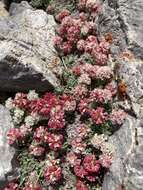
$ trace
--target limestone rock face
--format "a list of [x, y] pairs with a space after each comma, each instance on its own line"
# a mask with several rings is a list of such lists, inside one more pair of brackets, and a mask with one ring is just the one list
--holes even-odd
[[15, 156], [15, 152], [14, 148], [10, 147], [7, 141], [6, 135], [8, 130], [13, 127], [13, 125], [11, 121], [11, 117], [9, 112], [4, 106], [0, 105], [0, 156], [0, 189], [4, 189], [3, 188], [6, 182], [15, 178], [17, 174], [18, 170], [17, 171]]
[[0, 1], [0, 17], [5, 17], [9, 16], [9, 14], [5, 7], [5, 6], [4, 2]]
[[143, 38], [143, 34], [142, 36], [143, 30], [143, 24], [142, 26], [143, 20], [143, 1], [141, 0], [105, 0], [103, 7], [103, 10], [98, 20], [98, 32], [101, 34], [111, 33], [113, 36], [114, 41], [111, 49], [114, 54], [118, 54], [120, 52], [126, 50], [124, 49], [129, 49], [134, 53], [136, 57], [141, 58], [143, 58], [143, 43], [142, 45]]
[[[126, 121], [123, 126], [110, 137], [110, 142], [114, 145], [115, 149], [115, 155], [114, 160], [109, 172], [105, 176], [103, 185], [101, 190], [116, 190], [120, 189], [133, 190], [143, 190], [143, 166], [142, 162], [143, 154], [143, 60], [142, 62], [143, 54], [143, 34], [143, 0], [105, 0], [103, 4], [103, 9], [99, 16], [97, 20], [97, 30], [99, 35], [103, 35], [110, 34], [113, 38], [113, 42], [111, 46], [111, 52], [113, 56], [119, 65], [118, 76], [126, 82], [127, 86], [127, 91], [128, 99], [123, 102], [118, 102], [121, 108], [125, 110], [128, 113]], [[121, 57], [122, 53], [127, 51], [131, 52], [133, 56], [126, 58], [128, 57]]]
[[141, 190], [143, 186], [143, 166], [142, 162], [143, 154], [143, 61], [133, 59], [129, 61], [120, 60], [120, 68], [118, 72], [120, 76], [126, 83], [128, 88], [127, 93], [129, 99], [124, 102], [118, 104], [128, 113], [125, 123], [121, 127], [121, 128], [113, 134], [110, 138], [110, 142], [114, 145], [115, 149], [115, 155], [114, 160], [109, 172], [105, 176], [103, 185], [102, 190], [117, 190], [124, 186], [126, 190]]
[[54, 48], [53, 39], [55, 35], [55, 28], [56, 24], [52, 15], [47, 15], [44, 11], [40, 10], [34, 11], [27, 2], [21, 2], [20, 4], [12, 3], [10, 8], [10, 12], [11, 16], [4, 19], [0, 19], [0, 82], [0, 89], [6, 91], [25, 91], [31, 89], [35, 89], [39, 91], [51, 90], [54, 86], [55, 87], [59, 86], [59, 81], [56, 77], [61, 74], [61, 63], [59, 58], [56, 54], [56, 52]]

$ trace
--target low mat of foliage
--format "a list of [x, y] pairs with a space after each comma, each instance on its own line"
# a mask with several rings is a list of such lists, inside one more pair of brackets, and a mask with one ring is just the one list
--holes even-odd
[[[39, 94], [32, 90], [27, 94], [21, 93], [17, 93], [14, 98], [9, 98], [6, 102], [6, 106], [10, 111], [14, 122], [15, 128], [10, 129], [7, 135], [9, 143], [17, 149], [20, 166], [20, 176], [16, 181], [9, 183], [5, 190], [62, 190], [94, 190], [100, 189], [103, 179], [105, 173], [109, 168], [112, 163], [112, 159], [114, 155], [114, 150], [112, 146], [108, 141], [108, 137], [123, 123], [126, 114], [116, 106], [115, 101], [117, 98], [117, 86], [114, 80], [114, 74], [112, 70], [109, 66], [109, 55], [110, 45], [104, 37], [97, 38], [95, 20], [102, 8], [100, 4], [93, 0], [80, 0], [77, 4], [77, 12], [74, 16], [69, 10], [62, 10], [55, 18], [58, 24], [56, 31], [57, 35], [54, 40], [55, 46], [63, 64], [63, 73], [61, 77], [61, 87], [55, 89], [55, 92], [48, 92], [43, 95]], [[48, 13], [54, 12], [54, 8], [51, 4], [47, 9]]]

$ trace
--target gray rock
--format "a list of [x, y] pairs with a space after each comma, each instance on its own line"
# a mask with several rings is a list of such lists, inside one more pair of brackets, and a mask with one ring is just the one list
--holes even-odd
[[138, 102], [143, 96], [143, 61], [134, 59], [133, 59], [129, 61], [122, 60], [121, 59], [119, 63], [120, 67], [119, 71], [118, 71], [120, 78], [124, 78], [122, 79], [126, 82], [128, 89], [128, 94], [132, 102], [138, 103]]
[[143, 20], [143, 1], [141, 0], [105, 0], [102, 13], [99, 17], [98, 22], [98, 31], [100, 34], [111, 33], [113, 34], [114, 41], [111, 49], [114, 54], [118, 54], [122, 51], [126, 49], [126, 48], [131, 50], [135, 55], [135, 56], [139, 58], [143, 58], [143, 43], [142, 45], [143, 37], [142, 35], [143, 31], [143, 24], [142, 26]]
[[9, 16], [9, 14], [5, 7], [5, 6], [4, 2], [0, 1], [0, 16], [1, 18]]
[[26, 10], [24, 9], [29, 9], [34, 10], [29, 4], [27, 1], [22, 1], [20, 4], [16, 3], [12, 3], [10, 6], [9, 11], [10, 15], [15, 15], [20, 13], [24, 11]]
[[[114, 145], [115, 149], [115, 155], [114, 160], [109, 172], [105, 176], [103, 184], [102, 190], [116, 190], [120, 189], [123, 184], [126, 190], [142, 190], [143, 184], [143, 166], [142, 162], [143, 154], [143, 85], [142, 87], [143, 81], [143, 63], [139, 60], [133, 59], [129, 61], [125, 60], [119, 60], [120, 69], [118, 71], [119, 77], [123, 79], [127, 85], [128, 89], [127, 91], [129, 100], [122, 102], [122, 108], [125, 109], [128, 113], [126, 121], [121, 128], [110, 137], [110, 142]], [[126, 109], [127, 105], [130, 105], [128, 110]]]
[[[54, 48], [53, 39], [55, 35], [55, 28], [56, 24], [52, 15], [47, 15], [44, 11], [40, 10], [35, 11], [25, 2], [21, 2], [21, 4], [12, 3], [10, 10], [11, 16], [5, 19], [0, 20], [0, 76], [0, 89], [6, 91], [25, 91], [31, 89], [35, 89], [39, 91], [51, 90], [54, 86], [55, 87], [59, 86], [59, 81], [56, 77], [61, 74], [61, 63], [59, 57], [58, 57]], [[24, 9], [22, 8], [24, 5]]]
[[[102, 188], [102, 190], [118, 190], [122, 189], [131, 190], [143, 190], [143, 166], [142, 162], [143, 156], [143, 64], [142, 60], [143, 56], [143, 44], [142, 46], [143, 38], [142, 34], [143, 32], [143, 0], [105, 0], [103, 6], [103, 10], [99, 16], [97, 20], [97, 28], [99, 35], [104, 35], [110, 32], [113, 36], [113, 43], [111, 47], [111, 53], [117, 58], [120, 66], [118, 72], [119, 77], [123, 79], [127, 85], [128, 100], [122, 102], [118, 102], [118, 105], [128, 113], [126, 121], [121, 128], [110, 137], [110, 142], [114, 144], [115, 150], [115, 155], [114, 160], [109, 172], [105, 176]], [[130, 59], [118, 59], [121, 52], [129, 50], [134, 54], [134, 58]]]
[[2, 190], [7, 181], [8, 181], [15, 178], [17, 175], [17, 169], [16, 165], [17, 165], [15, 158], [15, 152], [14, 148], [10, 147], [7, 141], [6, 136], [8, 130], [13, 127], [13, 126], [10, 114], [9, 112], [4, 106], [0, 105], [0, 189]]

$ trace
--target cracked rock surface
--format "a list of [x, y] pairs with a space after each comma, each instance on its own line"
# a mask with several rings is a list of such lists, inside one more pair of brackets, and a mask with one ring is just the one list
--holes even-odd
[[103, 9], [101, 14], [98, 20], [98, 32], [101, 34], [112, 33], [114, 41], [111, 49], [113, 54], [117, 55], [118, 54], [123, 51], [127, 49], [129, 49], [134, 53], [137, 58], [143, 58], [143, 43], [142, 45], [143, 38], [143, 34], [142, 36], [143, 30], [143, 24], [142, 26], [143, 20], [143, 1], [141, 0], [105, 0], [103, 5]]
[[[122, 127], [111, 136], [110, 141], [115, 147], [115, 155], [114, 160], [109, 172], [105, 176], [102, 188], [102, 190], [119, 190], [123, 189], [128, 190], [143, 190], [143, 124], [143, 60], [142, 62], [143, 54], [143, 50], [142, 46], [143, 38], [143, 0], [105, 0], [103, 4], [103, 10], [100, 15], [98, 19], [98, 33], [104, 35], [108, 33], [111, 33], [113, 37], [113, 41], [111, 49], [111, 52], [117, 61], [119, 65], [118, 75], [127, 84], [127, 88], [128, 100], [122, 102], [120, 106], [128, 113], [126, 121]], [[127, 51], [130, 50], [133, 56], [133, 57], [129, 59], [119, 57], [122, 53]]]
[[110, 138], [110, 142], [114, 145], [115, 149], [115, 155], [113, 163], [109, 171], [105, 176], [103, 184], [102, 190], [120, 190], [121, 187], [124, 187], [125, 190], [142, 190], [143, 184], [143, 155], [143, 85], [143, 62], [138, 60], [132, 60], [128, 61], [120, 60], [120, 66], [119, 73], [120, 77], [125, 80], [128, 87], [127, 93], [128, 93], [129, 100], [122, 102], [122, 108], [128, 113], [126, 121], [120, 129], [113, 134]]
[[56, 54], [56, 52], [54, 48], [53, 39], [55, 35], [55, 28], [56, 24], [54, 19], [52, 15], [48, 15], [42, 10], [33, 10], [28, 3], [23, 1], [20, 4], [12, 3], [10, 9], [10, 16], [0, 18], [0, 90], [9, 91], [26, 91], [30, 89], [35, 89], [39, 91], [51, 90], [54, 86], [55, 87], [59, 86], [59, 81], [57, 76], [61, 74], [61, 63], [59, 58]]
[[13, 148], [8, 144], [6, 136], [8, 130], [13, 127], [12, 119], [9, 112], [4, 106], [0, 105], [0, 189], [2, 190], [7, 181], [12, 180], [16, 177], [18, 173], [16, 160], [15, 159], [15, 152], [14, 148]]

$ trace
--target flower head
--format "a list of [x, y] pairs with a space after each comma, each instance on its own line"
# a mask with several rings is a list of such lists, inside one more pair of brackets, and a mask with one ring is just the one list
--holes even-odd
[[109, 168], [110, 167], [112, 163], [112, 158], [113, 160], [112, 156], [105, 154], [104, 154], [100, 156], [100, 160], [99, 160], [102, 166], [102, 167], [107, 168]]
[[112, 101], [112, 96], [111, 91], [104, 89], [93, 89], [95, 90], [91, 91], [90, 95], [90, 99], [91, 101], [95, 101], [95, 102], [104, 104], [105, 102], [105, 104]]
[[62, 176], [62, 169], [59, 167], [55, 165], [54, 165], [47, 167], [44, 173], [44, 177], [48, 185], [49, 184], [54, 184], [60, 180]]
[[47, 139], [46, 140], [51, 150], [56, 151], [61, 149], [62, 148], [63, 140], [63, 135], [58, 135], [50, 133], [47, 135]]
[[29, 101], [34, 100], [39, 98], [39, 97], [35, 90], [30, 90], [28, 94], [27, 93], [27, 98]]
[[104, 111], [104, 108], [100, 107], [99, 106], [96, 110], [92, 109], [90, 112], [90, 115], [92, 119], [95, 124], [100, 125], [104, 123], [108, 118], [108, 114]]
[[108, 81], [113, 77], [113, 73], [110, 67], [106, 66], [102, 66], [104, 67], [99, 67], [97, 70], [96, 74], [96, 78], [105, 81], [103, 80], [108, 80]]
[[77, 155], [73, 152], [69, 152], [66, 156], [66, 161], [71, 165], [69, 166], [73, 166], [71, 167], [75, 166], [78, 160], [78, 159]]
[[74, 172], [76, 176], [81, 178], [84, 179], [85, 177], [86, 175], [87, 177], [88, 173], [84, 168], [84, 167], [78, 164], [74, 166]]
[[29, 102], [27, 98], [27, 95], [23, 93], [18, 93], [15, 95], [14, 102], [13, 100], [14, 105], [22, 109], [26, 109], [28, 106]]
[[86, 155], [83, 161], [83, 165], [86, 171], [87, 171], [91, 173], [98, 173], [99, 172], [101, 167], [98, 161], [96, 160], [95, 155], [89, 154], [90, 155]]
[[37, 157], [42, 156], [45, 152], [45, 148], [38, 145], [31, 145], [29, 148], [30, 154], [36, 156]]
[[57, 16], [56, 14], [56, 20], [60, 22], [62, 22], [62, 21], [65, 17], [70, 15], [70, 12], [67, 10], [66, 9], [62, 10]]
[[12, 182], [8, 184], [4, 189], [5, 190], [20, 190], [20, 189], [17, 183]]
[[58, 111], [54, 113], [51, 113], [50, 117], [51, 116], [48, 123], [48, 127], [52, 129], [57, 130], [64, 128], [65, 124], [64, 113], [61, 109], [61, 111]]
[[88, 188], [82, 181], [78, 180], [76, 183], [76, 190], [90, 190]]
[[23, 136], [20, 129], [18, 128], [13, 128], [9, 129], [9, 130], [7, 134], [8, 143], [11, 145], [15, 144], [18, 140], [22, 140], [23, 138]]
[[76, 129], [77, 135], [78, 137], [83, 139], [87, 137], [89, 132], [90, 132], [90, 128], [84, 124], [80, 124]]
[[87, 145], [85, 144], [87, 143], [82, 142], [82, 139], [80, 138], [76, 138], [72, 140], [71, 143], [72, 148], [73, 152], [78, 153], [76, 154], [80, 154], [84, 152]]
[[13, 98], [12, 100], [12, 98], [8, 98], [5, 103], [5, 107], [10, 110], [14, 108]]
[[122, 125], [125, 119], [127, 114], [122, 110], [113, 110], [110, 116], [110, 119], [114, 126], [115, 125]]

